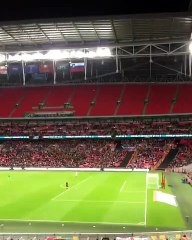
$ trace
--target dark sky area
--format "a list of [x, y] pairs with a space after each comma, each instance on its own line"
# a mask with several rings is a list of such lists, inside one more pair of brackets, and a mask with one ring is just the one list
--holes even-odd
[[56, 18], [74, 17], [93, 16], [111, 15], [128, 14], [154, 13], [177, 12], [183, 12], [188, 11], [190, 0], [125, 0], [112, 0], [108, 1], [104, 0], [86, 0], [86, 2], [82, 0], [77, 1], [77, 0], [66, 1], [50, 0], [45, 1], [39, 0], [28, 0], [18, 1], [10, 0], [8, 1], [6, 0], [1, 3], [0, 21], [19, 20], [35, 19]]

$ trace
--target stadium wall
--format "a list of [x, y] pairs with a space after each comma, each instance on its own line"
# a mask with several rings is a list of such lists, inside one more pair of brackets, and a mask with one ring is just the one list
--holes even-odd
[[183, 236], [186, 235], [186, 236], [185, 240], [192, 240], [192, 231], [190, 230], [188, 231], [174, 231], [158, 232], [160, 231], [152, 232], [145, 232], [133, 233], [129, 232], [123, 233], [80, 233], [82, 234], [74, 233], [56, 233], [58, 234], [52, 233], [0, 233], [0, 240], [5, 240], [10, 239], [14, 240], [16, 239], [29, 240], [33, 239], [46, 240], [97, 240], [95, 239], [104, 240], [152, 240], [156, 239], [165, 240], [171, 239], [172, 240], [184, 240]]
[[147, 172], [150, 170], [148, 169], [138, 169], [134, 168], [133, 170], [131, 169], [124, 169], [118, 168], [120, 169], [108, 168], [102, 168], [104, 169], [98, 168], [32, 168], [34, 167], [29, 168], [13, 167], [14, 168], [6, 167], [0, 167], [0, 171], [14, 171], [12, 170], [21, 171], [53, 171], [98, 171], [115, 172], [129, 172], [134, 171]]

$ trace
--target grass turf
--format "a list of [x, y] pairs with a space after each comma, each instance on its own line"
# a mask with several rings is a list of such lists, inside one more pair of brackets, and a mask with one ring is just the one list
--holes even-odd
[[[35, 171], [0, 171], [0, 226], [2, 232], [121, 232], [144, 231], [167, 230], [183, 230], [189, 227], [186, 223], [180, 207], [175, 207], [162, 203], [153, 201], [153, 189], [146, 189], [146, 172], [79, 172]], [[164, 192], [171, 193], [173, 188], [167, 186]], [[69, 184], [69, 189], [64, 186], [67, 180]]]

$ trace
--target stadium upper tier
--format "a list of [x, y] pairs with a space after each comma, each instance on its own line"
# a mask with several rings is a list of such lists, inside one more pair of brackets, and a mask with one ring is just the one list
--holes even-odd
[[0, 88], [0, 100], [1, 104], [0, 113], [0, 118], [8, 118], [30, 116], [47, 116], [45, 115], [60, 116], [70, 115], [77, 116], [120, 116], [143, 115], [175, 114], [184, 113], [192, 113], [192, 94], [192, 84], [183, 83], [185, 84], [150, 84], [152, 83], [140, 84], [122, 84], [80, 85], [56, 86], [30, 87], [22, 87]]

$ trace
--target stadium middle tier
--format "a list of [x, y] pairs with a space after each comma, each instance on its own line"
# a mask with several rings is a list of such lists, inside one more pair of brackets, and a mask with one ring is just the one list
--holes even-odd
[[17, 122], [12, 119], [11, 118], [11, 122], [0, 122], [0, 136], [32, 136], [30, 137], [39, 136], [39, 137], [46, 136], [53, 136], [57, 135], [64, 136], [82, 136], [91, 135], [95, 136], [100, 135], [109, 135], [113, 136], [118, 135], [139, 135], [146, 134], [144, 135], [157, 134], [161, 135], [166, 134], [190, 134], [192, 131], [192, 121], [181, 121], [177, 120], [173, 121], [144, 121], [130, 120], [111, 119], [107, 120], [101, 118], [99, 121], [92, 119], [87, 120], [83, 119], [80, 121], [76, 121], [76, 119], [68, 121], [53, 121], [45, 123], [42, 121], [31, 120], [30, 122]]
[[0, 100], [1, 104], [0, 113], [0, 118], [10, 117], [39, 116], [62, 116], [114, 116], [151, 115], [167, 114], [190, 113], [192, 112], [191, 100], [192, 84], [185, 83], [183, 84], [178, 84], [174, 83], [164, 84], [151, 83], [141, 84], [132, 83], [130, 84], [91, 84], [63, 86], [24, 87], [0, 88]]

